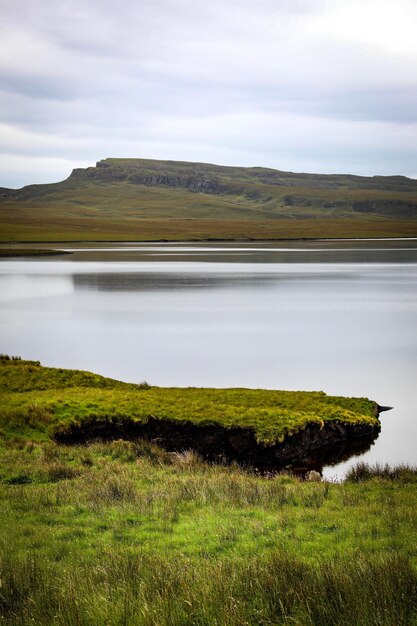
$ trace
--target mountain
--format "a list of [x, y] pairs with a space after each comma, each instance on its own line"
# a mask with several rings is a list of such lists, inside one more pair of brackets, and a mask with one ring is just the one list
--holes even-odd
[[259, 167], [230, 167], [199, 163], [137, 159], [107, 159], [98, 161], [95, 167], [74, 170], [67, 180], [55, 184], [30, 185], [18, 190], [0, 188], [0, 216], [1, 240], [6, 241], [136, 240], [268, 239], [310, 237], [417, 236], [417, 181], [403, 176], [383, 176], [365, 177], [346, 175], [301, 174]]

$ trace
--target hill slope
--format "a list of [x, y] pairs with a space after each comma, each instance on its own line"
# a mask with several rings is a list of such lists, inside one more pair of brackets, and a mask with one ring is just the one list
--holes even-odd
[[348, 175], [299, 174], [264, 168], [227, 167], [208, 164], [138, 159], [106, 159], [87, 169], [75, 169], [66, 181], [45, 185], [31, 185], [18, 190], [0, 188], [0, 225], [2, 241], [102, 240], [197, 239], [268, 239], [294, 237], [315, 237], [410, 236], [417, 234], [417, 181], [400, 176], [382, 177], [363, 177]]

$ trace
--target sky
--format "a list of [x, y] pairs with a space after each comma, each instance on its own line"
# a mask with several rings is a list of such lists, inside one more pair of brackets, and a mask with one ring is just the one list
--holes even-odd
[[226, 165], [261, 166], [299, 172], [417, 176], [417, 0], [209, 0], [0, 0], [0, 186], [13, 188], [32, 183], [54, 182], [68, 177], [74, 167], [86, 167], [105, 157], [135, 157], [208, 162]]

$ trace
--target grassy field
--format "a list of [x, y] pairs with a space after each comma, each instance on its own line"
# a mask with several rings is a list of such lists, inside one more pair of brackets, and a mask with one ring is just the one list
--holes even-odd
[[43, 367], [37, 362], [4, 357], [0, 359], [0, 388], [2, 395], [2, 412], [0, 416], [0, 428], [4, 434], [12, 437], [31, 436], [38, 439], [52, 436], [56, 433], [62, 434], [76, 427], [90, 429], [99, 422], [112, 423], [147, 422], [150, 418], [199, 425], [217, 424], [225, 428], [239, 427], [253, 430], [257, 441], [266, 445], [276, 443], [302, 430], [309, 424], [317, 424], [322, 427], [325, 422], [340, 422], [344, 424], [378, 424], [375, 412], [375, 403], [365, 398], [348, 398], [328, 396], [322, 392], [299, 392], [241, 389], [173, 388], [151, 387], [145, 383], [137, 385], [120, 382], [87, 372]]
[[128, 626], [245, 625], [407, 626], [417, 623], [416, 470], [358, 467], [344, 483], [306, 483], [284, 474], [267, 479], [236, 468], [206, 465], [194, 453], [170, 454], [152, 445], [120, 441], [82, 446], [62, 446], [49, 442], [38, 443], [28, 440], [20, 445], [0, 445], [0, 621], [8, 626], [39, 625]]
[[[126, 384], [86, 372], [42, 367], [39, 363], [1, 357], [0, 466], [0, 622], [8, 626], [213, 626], [277, 626], [287, 624], [319, 626], [404, 626], [417, 623], [417, 469], [405, 467], [392, 468], [357, 465], [343, 483], [305, 482], [288, 474], [261, 475], [234, 465], [208, 464], [190, 450], [167, 452], [151, 442], [118, 440], [77, 445], [60, 445], [51, 439], [57, 426], [99, 415], [145, 419], [151, 410], [160, 415], [169, 407], [172, 420], [213, 420], [254, 425], [260, 437], [281, 437], [288, 427], [301, 428], [305, 413], [331, 419], [374, 420], [373, 404], [364, 399], [331, 398], [324, 395], [253, 390], [181, 390]], [[302, 420], [294, 407], [302, 408]]]
[[52, 217], [48, 210], [32, 208], [15, 211], [15, 207], [5, 207], [0, 205], [0, 241], [7, 242], [45, 243], [95, 241], [99, 242], [136, 241], [209, 241], [281, 240], [292, 239], [411, 237], [417, 236], [417, 222], [403, 220], [363, 219], [302, 219], [260, 220], [203, 220], [191, 218], [186, 220], [177, 220], [170, 218], [155, 219], [123, 218], [86, 217], [81, 218], [67, 214], [64, 209], [62, 217], [56, 209]]
[[0, 241], [45, 242], [49, 241], [186, 240], [227, 239], [285, 239], [290, 238], [415, 236], [417, 232], [417, 182], [403, 177], [385, 177], [325, 176], [282, 172], [260, 168], [229, 168], [203, 164], [127, 159], [108, 159], [95, 167], [75, 171], [66, 181], [47, 185], [31, 185], [20, 190], [2, 190], [0, 197]]

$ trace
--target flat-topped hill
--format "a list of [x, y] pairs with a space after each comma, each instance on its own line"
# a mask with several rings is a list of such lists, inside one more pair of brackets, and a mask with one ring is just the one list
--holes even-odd
[[270, 168], [254, 167], [221, 166], [216, 164], [126, 158], [109, 158], [98, 161], [95, 167], [74, 169], [69, 179], [86, 179], [113, 182], [123, 181], [152, 186], [161, 186], [182, 187], [197, 191], [205, 190], [210, 193], [228, 193], [245, 190], [245, 185], [255, 184], [314, 189], [358, 189], [365, 190], [417, 192], [417, 180], [401, 176], [379, 176], [367, 177], [345, 174], [319, 174], [287, 172]]
[[229, 167], [209, 164], [141, 159], [108, 159], [98, 161], [95, 167], [77, 169], [63, 182], [44, 185], [30, 185], [18, 190], [0, 188], [0, 220], [2, 241], [137, 240], [272, 239], [306, 237], [334, 237], [411, 236], [417, 234], [417, 181], [401, 176], [381, 176], [367, 177], [344, 175], [301, 174], [259, 167]]

